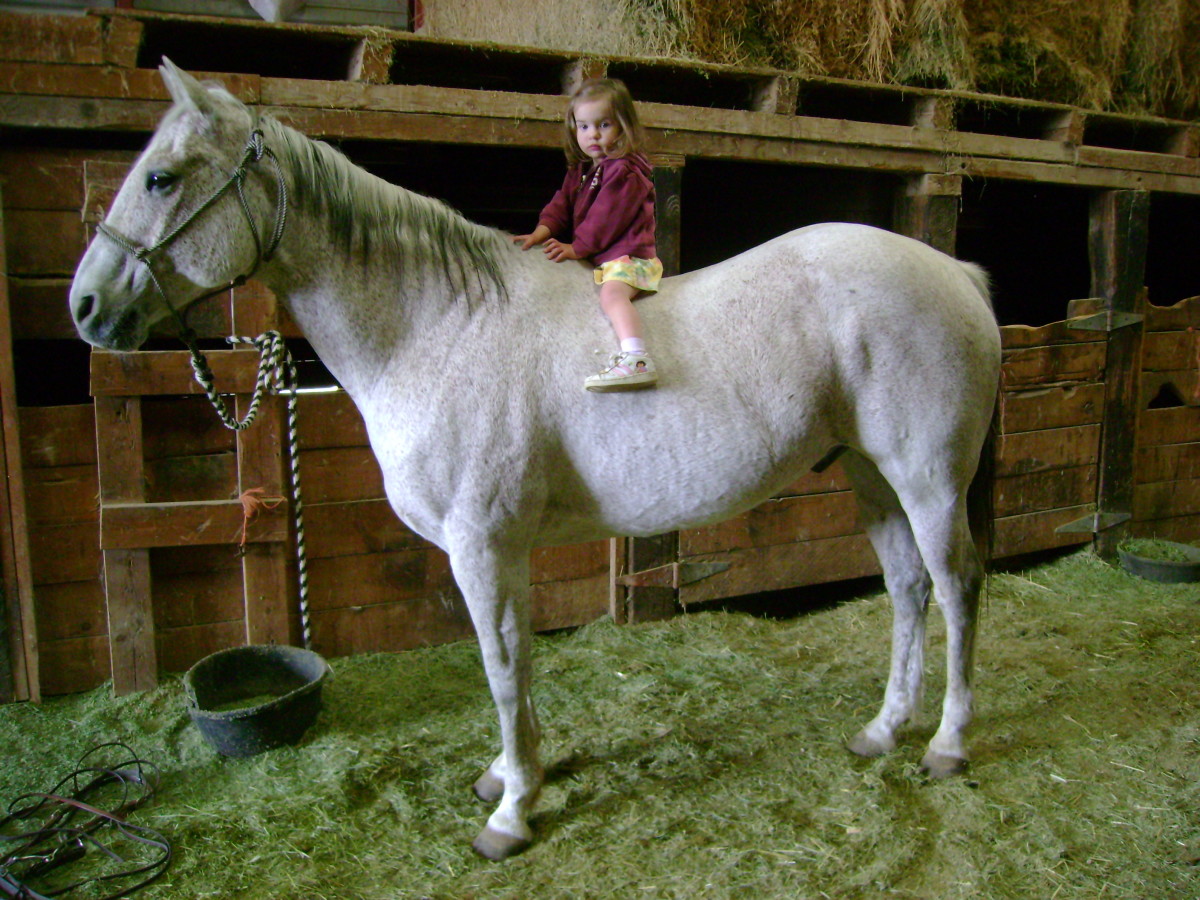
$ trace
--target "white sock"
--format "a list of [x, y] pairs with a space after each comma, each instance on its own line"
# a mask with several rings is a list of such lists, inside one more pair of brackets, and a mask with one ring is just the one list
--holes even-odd
[[647, 355], [644, 339], [636, 337], [622, 339], [620, 343], [621, 351], [641, 355]]

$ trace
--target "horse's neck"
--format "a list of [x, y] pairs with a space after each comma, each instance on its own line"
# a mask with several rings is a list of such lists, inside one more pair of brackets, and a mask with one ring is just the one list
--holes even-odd
[[436, 355], [463, 327], [466, 307], [453, 301], [441, 271], [417, 272], [406, 266], [395, 248], [378, 246], [368, 254], [347, 254], [320, 218], [295, 209], [277, 259], [264, 274], [264, 281], [279, 295], [298, 326], [340, 383], [356, 396], [363, 396], [400, 365], [437, 365]]

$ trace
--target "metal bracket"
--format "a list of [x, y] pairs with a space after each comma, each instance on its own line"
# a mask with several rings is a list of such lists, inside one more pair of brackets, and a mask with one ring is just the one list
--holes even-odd
[[1055, 533], [1088, 533], [1095, 534], [1116, 526], [1132, 519], [1131, 513], [1113, 513], [1097, 512], [1055, 528]]
[[1069, 329], [1091, 331], [1110, 332], [1139, 323], [1144, 319], [1143, 314], [1107, 311], [1077, 318], [1067, 320], [1066, 325]]
[[732, 563], [727, 562], [688, 562], [684, 563], [674, 562], [666, 565], [615, 577], [615, 582], [625, 587], [666, 587], [678, 590], [681, 586], [693, 583], [729, 569]]

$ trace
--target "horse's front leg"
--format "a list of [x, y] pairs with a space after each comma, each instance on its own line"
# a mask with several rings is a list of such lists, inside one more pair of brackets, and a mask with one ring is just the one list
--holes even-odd
[[501, 726], [502, 752], [475, 785], [476, 793], [483, 799], [500, 801], [473, 844], [477, 852], [490, 859], [499, 860], [520, 852], [531, 843], [532, 833], [527, 820], [540, 791], [544, 773], [538, 758], [539, 729], [531, 698], [531, 650], [529, 612], [529, 550], [501, 554], [484, 541], [464, 541], [462, 546], [451, 548], [451, 562], [457, 583], [464, 595], [479, 640], [482, 658]]

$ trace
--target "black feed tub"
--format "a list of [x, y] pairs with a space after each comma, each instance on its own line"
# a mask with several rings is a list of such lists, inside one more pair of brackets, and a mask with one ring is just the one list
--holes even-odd
[[284, 645], [252, 645], [220, 651], [198, 661], [183, 678], [190, 715], [205, 738], [220, 754], [231, 757], [247, 757], [278, 746], [296, 743], [316, 718], [321, 705], [321, 689], [330, 669], [322, 657], [311, 651]]

